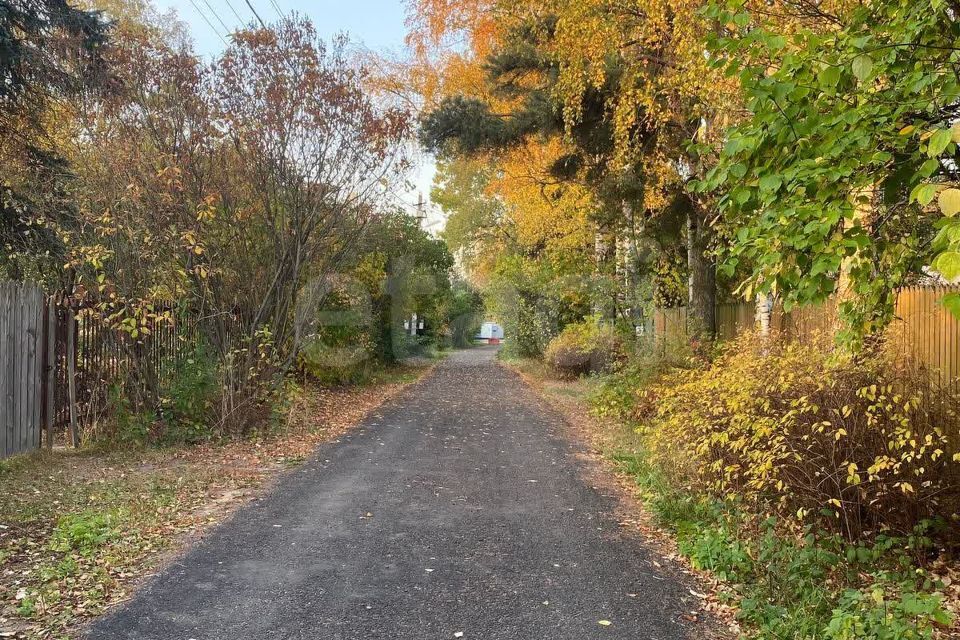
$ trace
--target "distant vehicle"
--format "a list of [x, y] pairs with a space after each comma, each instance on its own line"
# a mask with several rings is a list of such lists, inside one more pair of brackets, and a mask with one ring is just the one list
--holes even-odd
[[480, 331], [475, 338], [488, 344], [498, 344], [504, 337], [504, 331], [501, 325], [493, 322], [486, 322], [481, 325]]

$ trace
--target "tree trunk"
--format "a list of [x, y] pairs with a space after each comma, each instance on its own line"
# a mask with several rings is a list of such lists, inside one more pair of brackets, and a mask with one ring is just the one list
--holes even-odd
[[594, 249], [594, 256], [595, 262], [594, 269], [597, 282], [594, 288], [592, 307], [592, 313], [605, 320], [615, 320], [616, 314], [616, 291], [610, 291], [611, 267], [616, 268], [612, 263], [615, 255], [615, 248], [612, 244], [609, 231], [598, 226], [595, 232]]
[[716, 305], [716, 280], [715, 265], [711, 256], [707, 253], [710, 245], [711, 231], [705, 220], [705, 214], [691, 201], [687, 213], [688, 295], [688, 332], [691, 338], [713, 339], [716, 327], [715, 309]]
[[638, 324], [642, 314], [638, 298], [639, 276], [639, 253], [637, 243], [637, 232], [632, 205], [625, 200], [623, 204], [624, 227], [623, 236], [620, 243], [622, 259], [619, 263], [623, 266], [620, 280], [622, 288], [622, 307], [625, 314], [634, 326]]
[[757, 294], [756, 299], [756, 322], [759, 333], [764, 339], [771, 335], [772, 321], [773, 297], [769, 294]]

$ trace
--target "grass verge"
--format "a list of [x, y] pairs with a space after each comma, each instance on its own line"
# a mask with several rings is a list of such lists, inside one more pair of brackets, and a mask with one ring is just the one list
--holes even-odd
[[255, 439], [175, 448], [93, 449], [44, 451], [0, 461], [0, 638], [68, 638], [76, 636], [82, 623], [128, 597], [138, 584], [158, 570], [176, 551], [269, 485], [279, 473], [304, 461], [319, 443], [332, 440], [407, 385], [419, 379], [430, 368], [426, 362], [421, 366], [380, 370], [362, 385], [336, 388], [304, 387], [289, 404], [285, 425]]

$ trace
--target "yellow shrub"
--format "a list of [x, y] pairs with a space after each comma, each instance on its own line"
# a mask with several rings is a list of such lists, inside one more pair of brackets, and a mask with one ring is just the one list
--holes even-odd
[[608, 371], [625, 358], [623, 343], [613, 326], [603, 323], [597, 317], [590, 317], [582, 322], [567, 325], [561, 333], [550, 341], [544, 354], [544, 359], [551, 367], [556, 374], [562, 377], [574, 377], [592, 372]]
[[645, 441], [655, 462], [678, 483], [727, 499], [744, 499], [764, 511], [827, 524], [851, 539], [884, 529], [905, 533], [925, 519], [939, 520], [960, 529], [960, 459], [951, 452], [950, 439], [957, 437], [954, 399], [929, 393], [921, 379], [883, 355], [860, 361], [832, 356], [826, 346], [764, 341], [748, 334], [730, 344], [719, 358], [705, 369], [674, 372], [640, 395]]

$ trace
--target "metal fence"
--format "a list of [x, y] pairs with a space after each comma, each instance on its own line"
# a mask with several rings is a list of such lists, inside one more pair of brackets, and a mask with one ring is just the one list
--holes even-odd
[[[164, 378], [168, 376], [189, 347], [195, 330], [195, 321], [175, 314], [159, 317], [148, 324], [149, 333], [141, 333], [135, 338], [128, 332], [111, 326], [92, 310], [60, 304], [57, 308], [58, 318], [58, 343], [64, 355], [58, 362], [55, 387], [62, 393], [56, 395], [54, 428], [72, 425], [71, 438], [77, 439], [78, 425], [93, 422], [109, 409], [111, 387], [122, 388], [125, 394], [151, 395], [155, 393]], [[154, 306], [156, 311], [170, 310], [171, 305], [165, 303]], [[71, 400], [69, 381], [72, 377], [76, 388]], [[76, 365], [70, 366], [70, 353]]]
[[[162, 382], [197, 340], [198, 322], [188, 315], [171, 313], [158, 318], [136, 337], [107, 323], [93, 310], [56, 298], [47, 297], [36, 284], [0, 282], [0, 458], [39, 448], [43, 439], [48, 447], [60, 436], [65, 436], [66, 444], [79, 445], [81, 426], [92, 423], [111, 408], [110, 389], [119, 388], [126, 395], [140, 390], [145, 398], [154, 395]], [[158, 310], [172, 310], [171, 305], [160, 304]]]
[[[898, 293], [894, 319], [886, 330], [887, 343], [898, 355], [926, 371], [937, 389], [960, 394], [960, 322], [939, 303], [945, 294], [960, 292], [960, 286], [918, 286], [902, 289]], [[771, 329], [790, 339], [804, 342], [830, 331], [836, 326], [837, 312], [835, 301], [830, 300], [822, 304], [785, 311], [776, 305], [771, 314]], [[715, 333], [720, 341], [729, 340], [746, 331], [754, 328], [756, 321], [756, 306], [752, 303], [717, 304]], [[686, 307], [656, 309], [647, 329], [660, 340], [684, 340], [688, 339]]]

